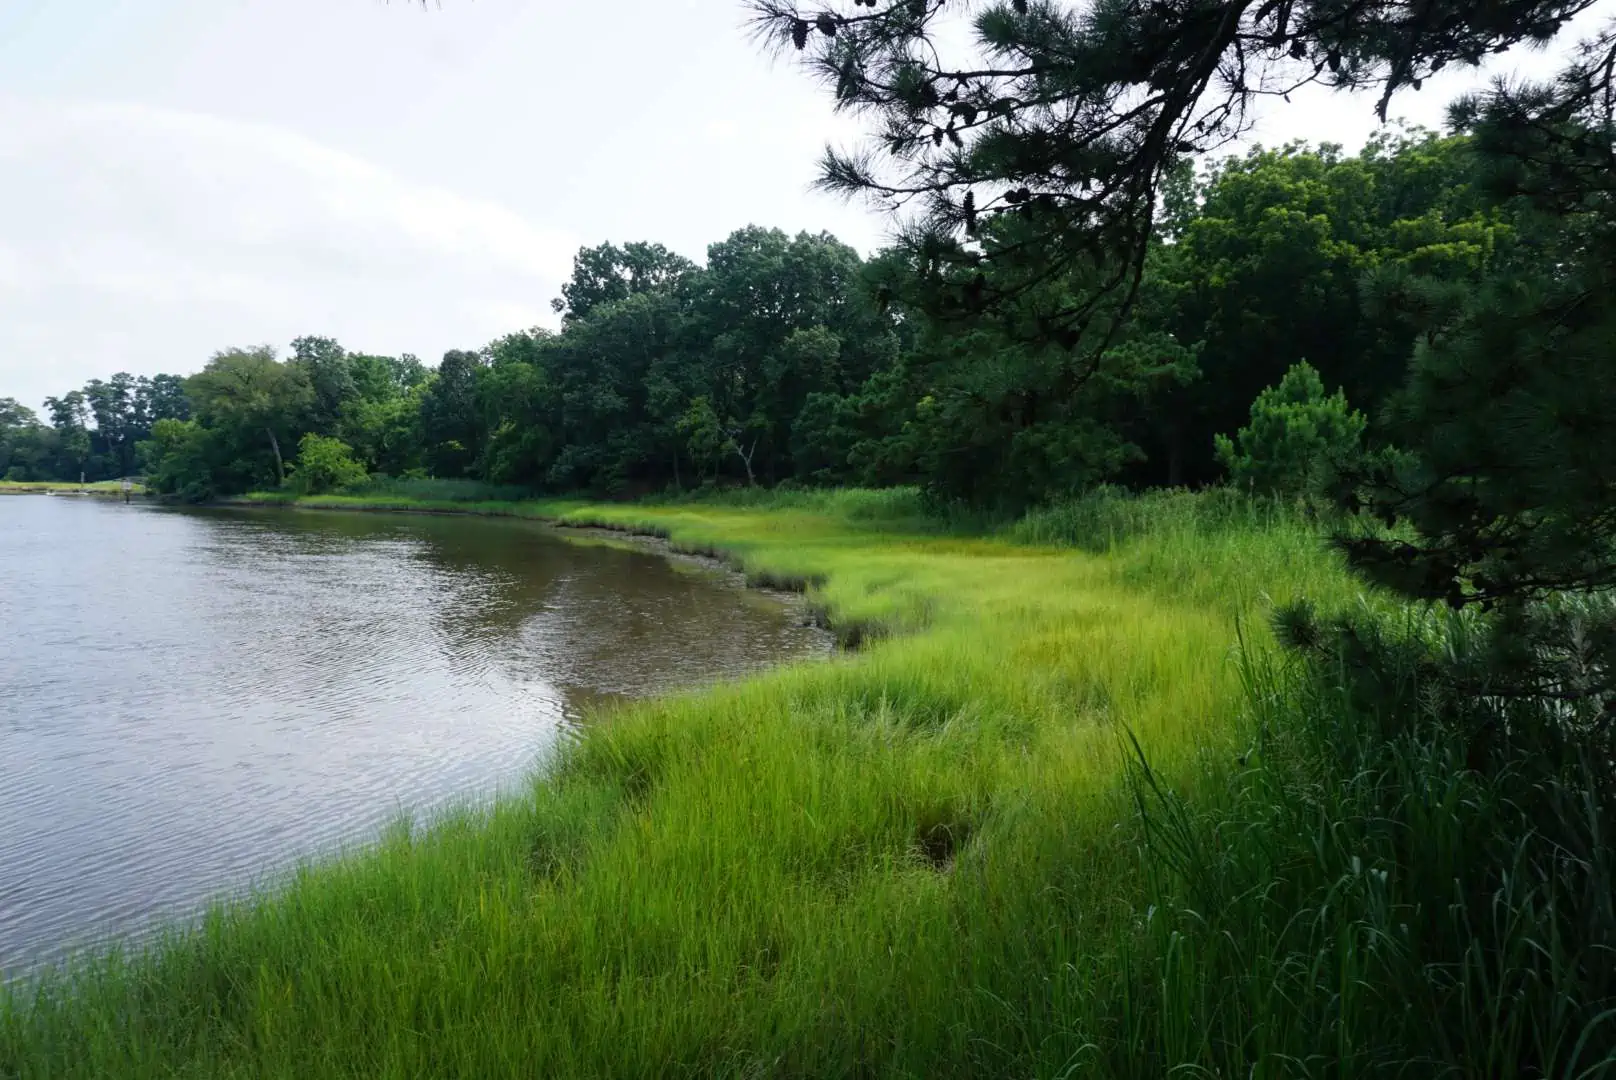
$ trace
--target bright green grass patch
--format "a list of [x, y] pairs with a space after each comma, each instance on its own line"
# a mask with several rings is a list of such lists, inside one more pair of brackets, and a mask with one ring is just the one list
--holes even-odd
[[[1244, 734], [1235, 626], [1273, 602], [1304, 594], [1326, 604], [1348, 601], [1355, 586], [1304, 526], [1201, 528], [1191, 506], [1178, 524], [1082, 552], [1037, 536], [962, 535], [926, 518], [909, 492], [832, 492], [781, 496], [766, 506], [491, 503], [500, 512], [660, 534], [682, 549], [726, 553], [758, 581], [803, 584], [837, 627], [860, 627], [861, 651], [605, 713], [517, 797], [418, 831], [401, 827], [372, 852], [308, 870], [259, 904], [215, 909], [202, 929], [141, 958], [106, 960], [0, 1001], [0, 1076], [740, 1076], [1161, 1075], [1150, 1002], [1162, 1000], [1146, 932], [1153, 883], [1122, 771], [1129, 731], [1184, 793], [1216, 798]], [[302, 505], [377, 506], [339, 496]]]

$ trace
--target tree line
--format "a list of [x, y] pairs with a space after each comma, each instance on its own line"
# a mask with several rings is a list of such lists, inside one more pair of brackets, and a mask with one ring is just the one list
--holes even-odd
[[[831, 236], [748, 227], [710, 246], [700, 266], [654, 243], [605, 244], [580, 251], [557, 301], [561, 330], [524, 329], [477, 348], [448, 351], [438, 364], [350, 351], [329, 337], [299, 337], [283, 357], [267, 346], [223, 349], [192, 377], [115, 375], [48, 401], [48, 423], [9, 399], [0, 405], [0, 475], [15, 479], [101, 479], [143, 472], [154, 489], [194, 499], [285, 485], [321, 488], [367, 476], [465, 478], [538, 490], [630, 494], [717, 484], [920, 484], [939, 497], [1012, 511], [1111, 479], [1139, 486], [1206, 484], [1229, 474], [1271, 488], [1317, 472], [1318, 453], [1350, 450], [1364, 433], [1345, 419], [1303, 439], [1295, 468], [1240, 467], [1232, 444], [1260, 396], [1300, 364], [1314, 375], [1285, 382], [1308, 415], [1379, 414], [1406, 378], [1420, 327], [1397, 290], [1472, 289], [1522, 242], [1513, 214], [1480, 195], [1471, 137], [1405, 130], [1379, 137], [1355, 155], [1330, 145], [1262, 149], [1171, 174], [1137, 298], [1103, 349], [1048, 332], [1040, 313], [1086, 287], [1080, 273], [1059, 274], [1016, 296], [995, 319], [951, 309], [938, 276], [916, 247], [899, 243], [866, 259]], [[1025, 241], [1007, 218], [982, 228], [984, 248], [1012, 250]], [[995, 289], [991, 265], [961, 288]]]
[[154, 424], [165, 419], [187, 419], [190, 409], [184, 378], [176, 375], [134, 376], [122, 371], [105, 380], [93, 379], [82, 388], [45, 400], [49, 424], [41, 423], [36, 413], [12, 398], [0, 398], [0, 479], [26, 481], [33, 480], [96, 481], [134, 476], [142, 468], [140, 447], [151, 437]]

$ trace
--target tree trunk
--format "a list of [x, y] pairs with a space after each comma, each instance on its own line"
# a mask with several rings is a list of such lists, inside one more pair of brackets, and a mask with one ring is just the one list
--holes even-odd
[[1167, 435], [1168, 449], [1168, 471], [1167, 482], [1169, 487], [1175, 488], [1182, 485], [1182, 457], [1180, 449], [1180, 440], [1176, 427], [1169, 430]]
[[756, 481], [752, 465], [752, 459], [755, 454], [757, 444], [755, 440], [749, 453], [743, 452], [737, 442], [735, 446], [735, 451], [742, 461], [747, 474], [749, 486], [756, 486]]
[[269, 438], [276, 462], [278, 484], [284, 485], [285, 480], [284, 463], [277, 437], [271, 428], [266, 427], [265, 431]]

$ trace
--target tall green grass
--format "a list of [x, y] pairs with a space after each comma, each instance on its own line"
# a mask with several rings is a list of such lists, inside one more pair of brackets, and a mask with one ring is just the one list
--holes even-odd
[[[1369, 961], [1401, 907], [1373, 922], [1392, 858], [1366, 842], [1383, 788], [1351, 788], [1353, 764], [1299, 720], [1317, 706], [1262, 629], [1271, 606], [1306, 596], [1327, 609], [1364, 599], [1307, 525], [1280, 514], [1258, 520], [1200, 495], [1160, 496], [1146, 515], [1127, 500], [1062, 508], [992, 536], [928, 518], [915, 492], [792, 493], [670, 505], [510, 504], [566, 522], [654, 533], [685, 549], [725, 553], [757, 580], [797, 583], [862, 649], [729, 685], [605, 711], [516, 797], [424, 827], [398, 828], [370, 853], [303, 870], [278, 893], [212, 910], [201, 928], [139, 955], [109, 955], [0, 997], [0, 1076], [52, 1076], [1214, 1076], [1499, 1075], [1500, 1055], [1467, 1064], [1466, 1047], [1413, 1039], [1428, 1013], [1408, 1012], [1401, 985]], [[1424, 859], [1464, 836], [1394, 830], [1401, 859]], [[1493, 1033], [1503, 1020], [1441, 1014], [1444, 1032]], [[1441, 862], [1418, 885], [1441, 908]], [[1461, 822], [1467, 794], [1433, 789]], [[1436, 784], [1451, 761], [1415, 770]]]
[[1227, 797], [1196, 803], [1162, 787], [1141, 754], [1136, 791], [1163, 902], [1151, 921], [1163, 993], [1148, 1015], [1159, 1020], [1159, 1062], [1193, 1062], [1206, 1075], [1303, 1076], [1605, 1077], [1616, 1075], [1616, 860], [1610, 760], [1591, 757], [1574, 744], [1515, 731], [1512, 745], [1480, 765], [1475, 740], [1435, 703], [1432, 658], [1474, 648], [1475, 616], [1411, 609], [1355, 620], [1360, 632], [1392, 639], [1368, 675], [1375, 689], [1344, 672], [1248, 653], [1241, 664], [1253, 713], [1253, 743], [1229, 775]]
[[456, 509], [466, 512], [491, 512], [496, 508], [534, 502], [535, 494], [522, 486], [490, 484], [474, 480], [376, 477], [329, 494], [306, 495], [288, 489], [254, 492], [234, 500], [263, 505], [294, 505], [340, 507], [359, 509]]
[[219, 501], [226, 505], [358, 511], [460, 514], [552, 520], [567, 510], [583, 505], [581, 500], [537, 498], [525, 489], [455, 480], [384, 480], [368, 482], [328, 494], [306, 495], [284, 490], [254, 492]]

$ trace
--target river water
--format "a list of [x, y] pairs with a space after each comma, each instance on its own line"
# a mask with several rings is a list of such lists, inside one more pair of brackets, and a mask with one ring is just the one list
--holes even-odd
[[784, 602], [740, 589], [731, 575], [622, 546], [580, 543], [544, 526], [507, 520], [258, 510], [173, 510], [90, 498], [0, 497], [0, 974], [16, 975], [78, 948], [188, 915], [213, 897], [266, 881], [298, 861], [371, 838], [403, 812], [419, 817], [520, 781], [592, 701], [654, 693], [825, 650], [826, 640]]

